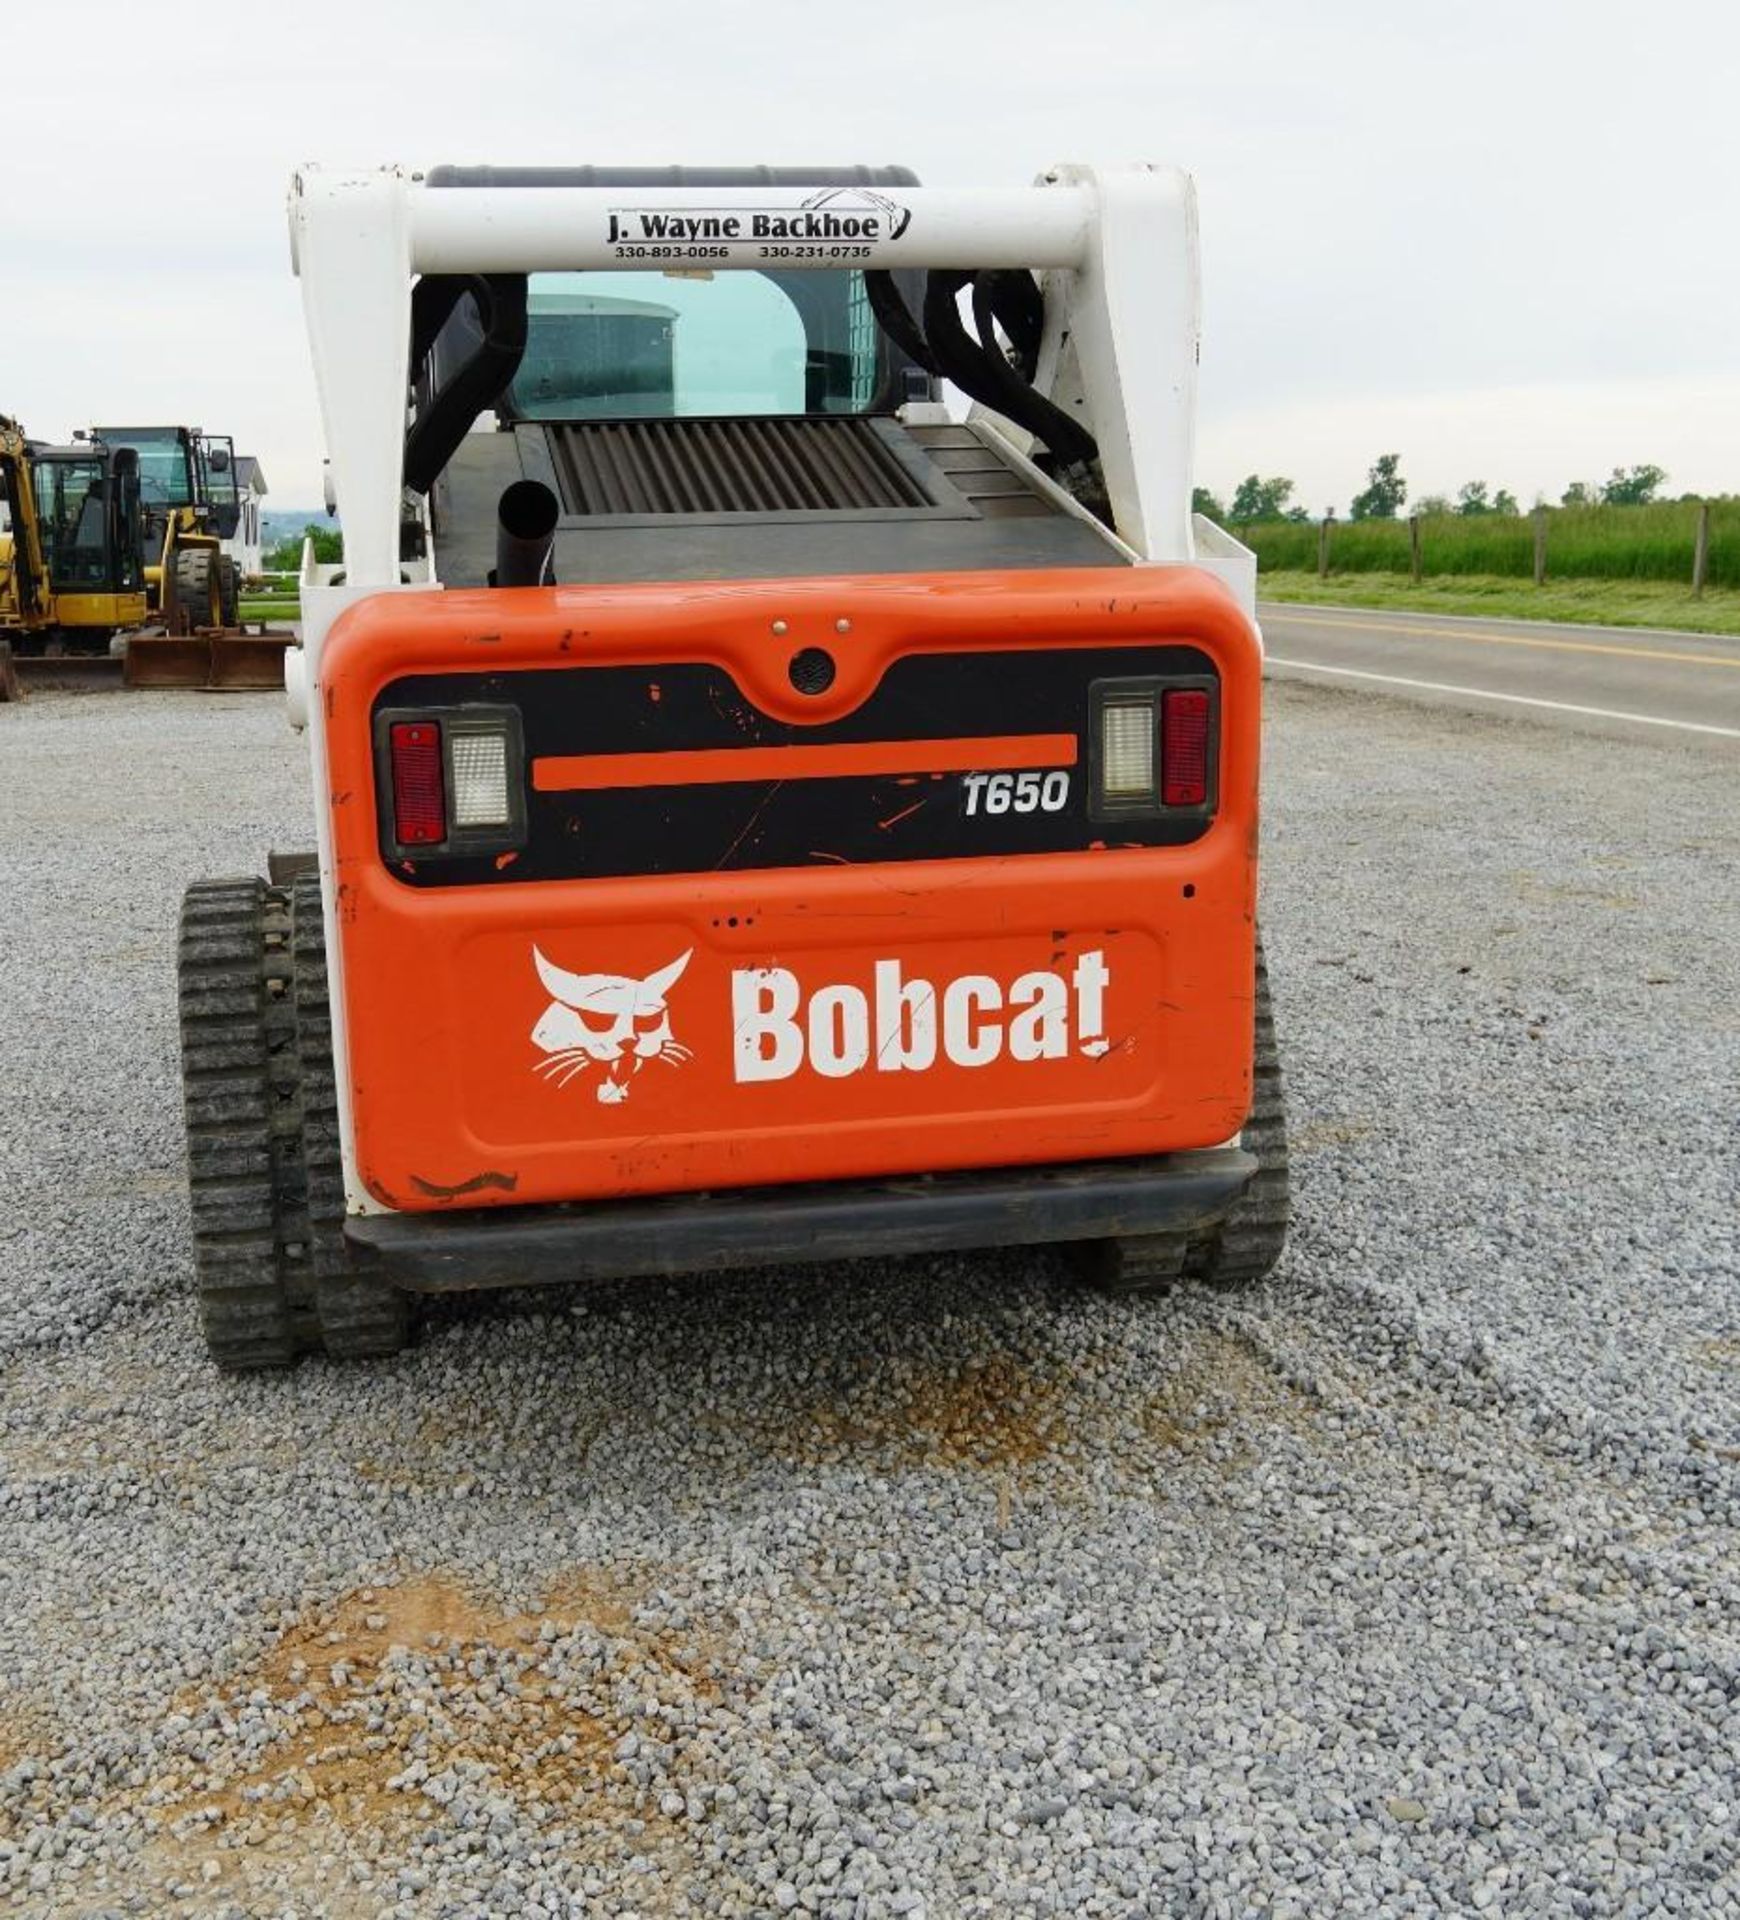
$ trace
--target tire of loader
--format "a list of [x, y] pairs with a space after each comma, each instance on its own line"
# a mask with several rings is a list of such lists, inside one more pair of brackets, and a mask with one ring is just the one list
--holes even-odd
[[216, 563], [219, 557], [206, 547], [191, 547], [177, 552], [175, 563], [176, 630], [188, 635], [223, 625], [220, 600], [220, 569]]
[[1283, 1081], [1264, 954], [1260, 940], [1256, 950], [1253, 1103], [1239, 1143], [1256, 1157], [1259, 1168], [1222, 1223], [1209, 1228], [1099, 1242], [1094, 1249], [1094, 1279], [1102, 1291], [1123, 1295], [1163, 1293], [1180, 1280], [1198, 1280], [1229, 1288], [1256, 1282], [1273, 1270], [1284, 1248], [1290, 1219], [1290, 1174]]
[[240, 571], [235, 560], [227, 555], [220, 555], [217, 560], [219, 623], [225, 630], [239, 627]]
[[218, 1365], [236, 1371], [288, 1365], [299, 1352], [322, 1348], [341, 1355], [395, 1351], [409, 1336], [404, 1297], [381, 1302], [379, 1287], [347, 1282], [326, 977], [319, 917], [318, 889], [309, 904], [256, 878], [197, 882], [185, 896], [180, 929], [179, 974], [185, 1105], [196, 1274], [206, 1343]]

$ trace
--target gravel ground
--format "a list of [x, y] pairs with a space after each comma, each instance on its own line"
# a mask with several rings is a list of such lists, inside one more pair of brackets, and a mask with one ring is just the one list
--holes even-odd
[[1298, 1233], [1281, 1273], [1259, 1291], [1117, 1307], [1080, 1291], [1062, 1254], [957, 1258], [610, 1289], [443, 1311], [416, 1353], [383, 1368], [225, 1381], [203, 1363], [188, 1306], [169, 937], [184, 877], [245, 869], [308, 836], [301, 753], [270, 699], [109, 695], [0, 708], [0, 1087], [0, 1908], [31, 1913], [730, 1915], [1720, 1914], [1740, 1910], [1740, 1261], [1739, 1257], [1740, 762], [1288, 687], [1274, 690], [1265, 917], [1298, 1128]]

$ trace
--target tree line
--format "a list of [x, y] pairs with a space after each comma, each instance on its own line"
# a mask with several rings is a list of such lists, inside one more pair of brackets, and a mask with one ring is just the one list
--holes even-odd
[[[1250, 474], [1241, 482], [1225, 506], [1208, 488], [1194, 488], [1193, 509], [1220, 523], [1229, 526], [1278, 521], [1308, 522], [1315, 517], [1305, 505], [1294, 503], [1295, 483], [1288, 477]], [[1607, 482], [1574, 482], [1563, 492], [1559, 504], [1564, 507], [1648, 505], [1658, 500], [1669, 475], [1659, 464], [1643, 463], [1627, 468], [1616, 467]], [[1412, 509], [1418, 517], [1499, 515], [1514, 516], [1521, 512], [1516, 496], [1506, 488], [1491, 489], [1485, 480], [1468, 480], [1453, 499], [1437, 493], [1417, 498]], [[1368, 471], [1368, 484], [1352, 500], [1348, 517], [1353, 520], [1396, 519], [1407, 501], [1408, 486], [1400, 471], [1400, 454], [1381, 454]], [[1332, 506], [1325, 517], [1337, 518]], [[1535, 506], [1547, 504], [1538, 495]]]
[[304, 539], [312, 537], [317, 561], [323, 564], [337, 564], [343, 559], [342, 534], [338, 529], [311, 522], [302, 531], [277, 541], [263, 553], [262, 564], [265, 571], [298, 573], [301, 569]]

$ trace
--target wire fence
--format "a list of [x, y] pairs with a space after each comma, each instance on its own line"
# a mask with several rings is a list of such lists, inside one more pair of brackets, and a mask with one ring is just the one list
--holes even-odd
[[1551, 578], [1673, 581], [1693, 587], [1740, 587], [1740, 497], [1713, 501], [1678, 501], [1636, 506], [1540, 508], [1527, 515], [1480, 514], [1315, 522], [1260, 522], [1233, 528], [1266, 570], [1405, 573], [1413, 577], [1477, 575], [1544, 580]]

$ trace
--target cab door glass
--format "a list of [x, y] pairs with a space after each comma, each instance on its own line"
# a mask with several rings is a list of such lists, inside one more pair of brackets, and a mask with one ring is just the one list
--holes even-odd
[[241, 509], [233, 442], [228, 436], [205, 435], [199, 442], [204, 495], [210, 510], [212, 530], [225, 539], [233, 538], [239, 525]]

